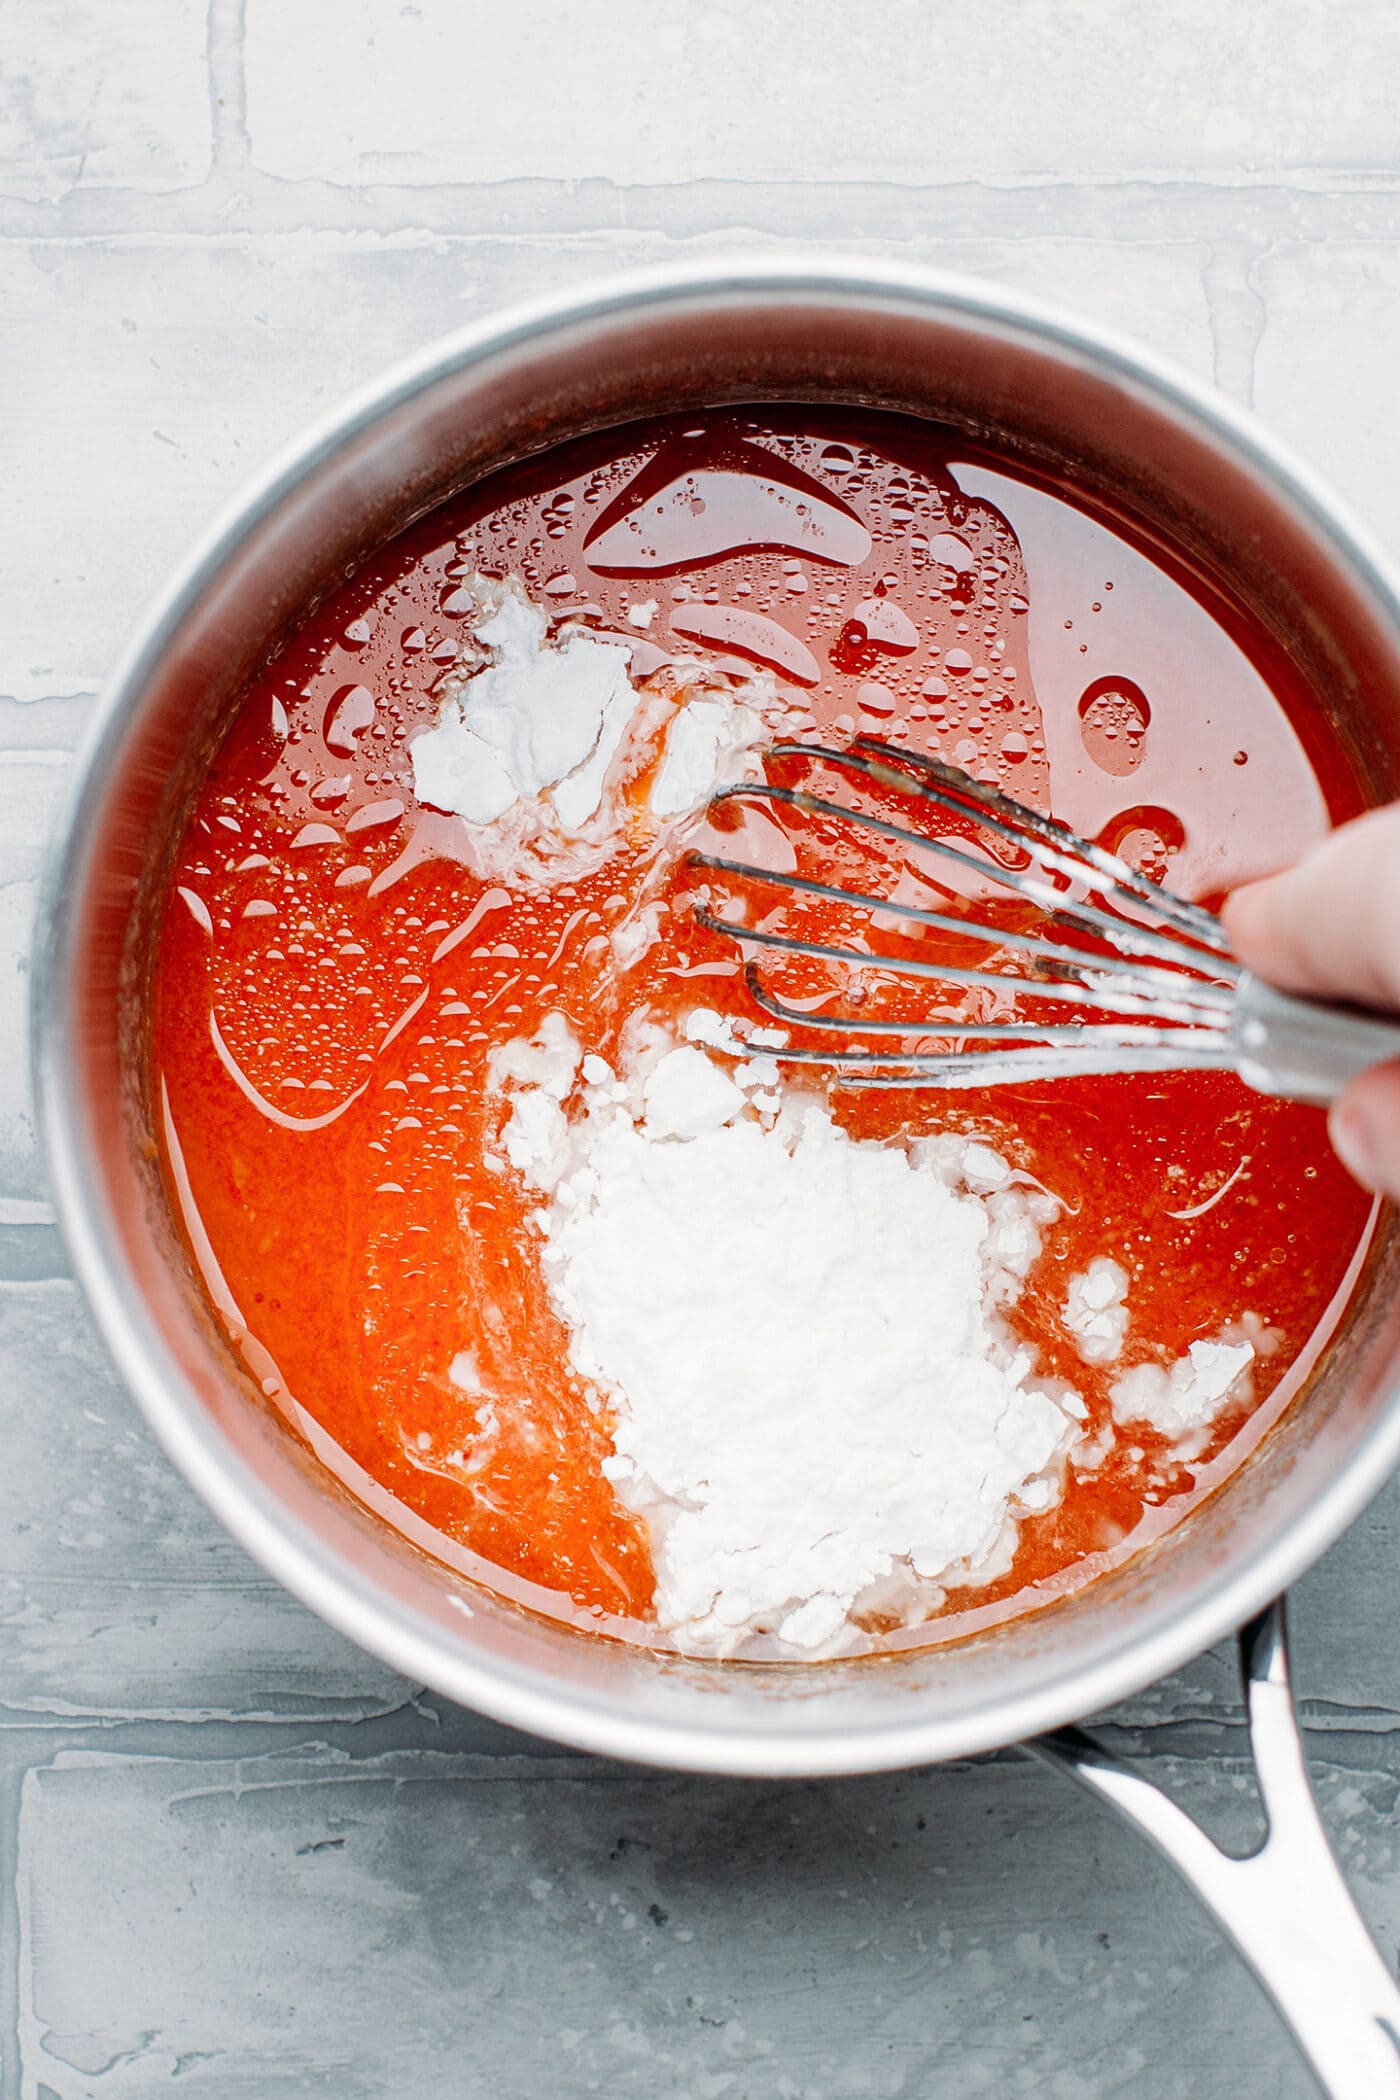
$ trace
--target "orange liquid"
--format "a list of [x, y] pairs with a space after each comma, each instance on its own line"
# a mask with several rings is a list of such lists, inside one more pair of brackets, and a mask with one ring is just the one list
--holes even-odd
[[[751, 1017], [733, 946], [695, 924], [685, 870], [662, 875], [663, 937], [622, 975], [607, 943], [653, 851], [639, 832], [596, 874], [541, 894], [480, 883], [463, 863], [461, 822], [416, 805], [408, 749], [470, 644], [469, 574], [517, 575], [548, 609], [629, 636], [638, 678], [670, 656], [702, 654], [734, 671], [774, 668], [818, 732], [870, 731], [946, 756], [1113, 845], [1187, 894], [1205, 897], [1294, 855], [1362, 799], [1308, 697], [1243, 653], [1230, 607], [1194, 595], [1129, 535], [911, 421], [799, 410], [725, 413], [609, 434], [493, 479], [380, 552], [257, 677], [197, 799], [172, 875], [158, 962], [153, 1050], [172, 1191], [214, 1300], [256, 1376], [363, 1489], [430, 1527], [446, 1557], [469, 1551], [548, 1608], [645, 1633], [653, 1579], [645, 1533], [600, 1473], [611, 1443], [567, 1367], [567, 1339], [545, 1293], [528, 1219], [539, 1199], [481, 1161], [502, 1118], [485, 1085], [490, 1049], [562, 1010], [587, 1048], [612, 1058], [630, 1012], [677, 1020], [697, 1004]], [[1074, 1384], [1100, 1426], [1119, 1366], [1085, 1366], [1059, 1324], [1068, 1277], [1108, 1253], [1130, 1269], [1132, 1330], [1173, 1358], [1248, 1309], [1278, 1333], [1279, 1347], [1255, 1364], [1252, 1403], [1229, 1410], [1189, 1465], [1150, 1434], [1120, 1431], [1103, 1465], [1069, 1479], [1058, 1507], [1025, 1523], [1011, 1574], [958, 1600], [975, 1611], [1025, 1608], [1128, 1550], [1216, 1483], [1296, 1387], [1340, 1306], [1372, 1209], [1332, 1156], [1319, 1112], [1254, 1096], [1230, 1075], [1075, 1080], [951, 1094], [834, 1094], [835, 1113], [857, 1135], [901, 1139], [943, 1127], [977, 1131], [1063, 1202], [1014, 1319], [1046, 1372]], [[495, 1412], [489, 1429], [448, 1371], [460, 1351], [474, 1355]], [[658, 609], [644, 632], [626, 614], [650, 598]], [[822, 988], [788, 969], [785, 997]], [[803, 853], [843, 855], [808, 829]]]

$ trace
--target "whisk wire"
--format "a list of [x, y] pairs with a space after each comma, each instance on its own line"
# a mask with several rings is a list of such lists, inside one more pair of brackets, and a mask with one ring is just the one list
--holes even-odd
[[[1202, 1019], [1200, 1009], [1183, 1001], [1170, 1002], [1159, 995], [1136, 995], [1077, 978], [1041, 979], [1013, 978], [1002, 972], [852, 948], [838, 944], [811, 940], [719, 919], [702, 906], [694, 913], [699, 924], [731, 938], [806, 957], [968, 987], [986, 989], [1054, 1002], [1085, 1005], [1125, 1014], [1142, 1014], [1185, 1021]], [[928, 1032], [933, 1024], [926, 1019], [908, 1028]]]
[[[944, 762], [871, 737], [844, 747], [782, 741], [770, 754], [853, 776], [974, 824], [989, 842], [983, 852], [805, 787], [764, 778], [723, 789], [714, 801], [756, 800], [850, 829], [961, 872], [981, 895], [989, 882], [1037, 909], [1036, 930], [1010, 929], [788, 869], [767, 868], [717, 852], [693, 851], [692, 865], [743, 886], [826, 903], [984, 945], [995, 967], [867, 946], [859, 932], [818, 939], [749, 920], [747, 903], [726, 914], [711, 897], [695, 906], [696, 922], [745, 949], [745, 983], [758, 1010], [782, 1024], [790, 1039], [772, 1053], [783, 1063], [834, 1069], [845, 1084], [864, 1087], [973, 1087], [1062, 1076], [1218, 1068], [1236, 1061], [1232, 1030], [1242, 973], [1213, 914], [1164, 890], [1114, 854]], [[818, 1011], [825, 998], [806, 1004], [782, 999], [764, 984], [754, 952], [803, 958], [887, 977], [1066, 1009], [1070, 1017], [977, 1018], [966, 1011], [924, 1011], [911, 1020], [885, 1012]], [[996, 853], [996, 844], [1012, 848], [1023, 864], [1008, 868]], [[840, 1042], [792, 1042], [804, 1032]]]
[[[956, 867], [981, 884], [989, 879], [1036, 906], [1050, 921], [1097, 935], [1126, 953], [1146, 954], [1170, 962], [1179, 969], [1209, 967], [1227, 975], [1238, 975], [1238, 965], [1221, 957], [1193, 957], [1176, 939], [1084, 902], [1068, 900], [1044, 883], [968, 853], [944, 838], [917, 832], [867, 811], [777, 783], [747, 782], [720, 791], [713, 803], [744, 799], [765, 800], [806, 814], [833, 819], [885, 838], [920, 853], [928, 853]], [[779, 755], [802, 751], [826, 757], [817, 747], [780, 745], [772, 747]], [[1077, 879], [1091, 880], [1081, 868]], [[1130, 894], [1135, 905], [1141, 902], [1135, 891]], [[929, 792], [925, 799], [939, 800]]]
[[1133, 1046], [1161, 1043], [1164, 1031], [1154, 1023], [1124, 1021], [1100, 1024], [1082, 1021], [1039, 1023], [1020, 1021], [989, 1021], [949, 1016], [924, 1016], [918, 1024], [877, 1016], [827, 1014], [784, 1001], [763, 984], [753, 963], [745, 967], [746, 988], [757, 1007], [777, 1021], [810, 1031], [908, 1039], [912, 1036], [962, 1040], [992, 1040], [1005, 1043], [1048, 1042]]
[[[793, 874], [696, 851], [690, 856], [691, 864], [750, 881], [891, 915], [955, 935], [989, 937], [986, 929], [964, 918]], [[1192, 979], [1178, 971], [1155, 968], [1119, 954], [1083, 955], [1084, 982], [1117, 975], [1130, 979], [1138, 990], [1158, 990], [1164, 995], [1217, 1012], [1229, 1008], [1229, 989], [1213, 979]], [[1037, 969], [1048, 965], [1062, 971], [1075, 969], [1075, 951], [1038, 936], [1010, 930], [997, 930], [996, 946], [1029, 956]], [[862, 960], [861, 951], [853, 951], [852, 960]]]
[[984, 783], [932, 755], [915, 752], [863, 735], [846, 751], [829, 752], [824, 746], [774, 745], [774, 752], [816, 754], [878, 777], [865, 756], [870, 755], [905, 783], [939, 806], [969, 815], [983, 828], [1075, 877], [1088, 868], [1108, 882], [1116, 894], [1129, 897], [1207, 948], [1237, 974], [1238, 968], [1218, 917], [1162, 888], [1108, 849], [1079, 836], [1059, 820], [1015, 801], [992, 784]]

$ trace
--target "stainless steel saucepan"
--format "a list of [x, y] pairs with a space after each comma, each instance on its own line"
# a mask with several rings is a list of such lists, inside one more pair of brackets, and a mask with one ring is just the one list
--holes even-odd
[[[577, 434], [657, 411], [769, 399], [856, 403], [915, 413], [978, 435], [1154, 524], [1166, 546], [1229, 587], [1326, 700], [1377, 800], [1395, 795], [1400, 767], [1400, 597], [1384, 563], [1326, 490], [1222, 399], [1099, 330], [998, 290], [928, 272], [812, 255], [719, 261], [614, 280], [531, 305], [451, 337], [362, 392], [289, 452], [222, 518], [143, 622], [101, 701], [60, 826], [43, 909], [36, 1005], [38, 1087], [55, 1195], [74, 1264], [108, 1345], [166, 1450], [246, 1549], [313, 1609], [398, 1670], [498, 1719], [598, 1753], [694, 1770], [763, 1776], [867, 1773], [1027, 1743], [1136, 1823], [1188, 1880], [1254, 1966], [1333, 2096], [1400, 2096], [1400, 1996], [1353, 1909], [1316, 1818], [1288, 1687], [1280, 1595], [1360, 1511], [1400, 1459], [1400, 1235], [1382, 1225], [1346, 1321], [1301, 1396], [1227, 1485], [1146, 1553], [1048, 1611], [942, 1649], [808, 1668], [684, 1662], [593, 1639], [499, 1601], [422, 1553], [341, 1490], [237, 1367], [181, 1251], [157, 1177], [142, 1070], [145, 985], [161, 877], [188, 798], [256, 663], [306, 608], [399, 527], [495, 467]], [[1067, 1725], [1132, 1693], [1251, 1620], [1244, 1642], [1251, 1725], [1271, 1836], [1254, 1859], [1232, 1862], [1150, 1785]]]

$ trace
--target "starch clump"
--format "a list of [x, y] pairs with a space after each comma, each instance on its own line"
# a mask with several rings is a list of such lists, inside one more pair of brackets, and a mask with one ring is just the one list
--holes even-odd
[[927, 1616], [949, 1584], [986, 1579], [1008, 1564], [1017, 1515], [1046, 1508], [1058, 1497], [1060, 1462], [1077, 1429], [1075, 1409], [1028, 1381], [1032, 1363], [999, 1323], [1039, 1247], [1033, 1205], [998, 1155], [947, 1137], [921, 1153], [848, 1137], [814, 1098], [774, 1092], [765, 1059], [722, 1065], [701, 1044], [703, 1024], [678, 1048], [654, 1030], [620, 1074], [596, 1056], [582, 1061], [557, 1015], [536, 1043], [506, 1046], [496, 1076], [512, 1105], [501, 1136], [505, 1155], [549, 1201], [538, 1215], [549, 1294], [570, 1331], [572, 1368], [612, 1418], [614, 1454], [604, 1466], [622, 1499], [647, 1517], [655, 1566], [657, 1619], [684, 1649], [729, 1654], [768, 1634], [790, 1651], [833, 1653], [854, 1643], [863, 1598], [904, 1596], [911, 1618]]
[[1109, 1363], [1121, 1355], [1130, 1319], [1126, 1299], [1130, 1281], [1126, 1270], [1111, 1257], [1100, 1257], [1091, 1262], [1085, 1272], [1070, 1278], [1063, 1322], [1074, 1339], [1080, 1356], [1086, 1363]]
[[427, 811], [458, 820], [461, 857], [482, 877], [541, 887], [587, 875], [613, 855], [630, 827], [622, 791], [633, 779], [652, 773], [647, 808], [659, 836], [702, 811], [719, 787], [762, 773], [757, 754], [781, 723], [787, 706], [767, 670], [736, 679], [690, 659], [672, 659], [640, 685], [631, 676], [634, 639], [566, 622], [556, 628], [518, 580], [476, 575], [462, 588], [477, 610], [471, 638], [486, 661], [446, 682], [434, 725], [416, 736], [409, 748], [415, 798]]
[[1180, 1438], [1210, 1426], [1228, 1400], [1243, 1396], [1244, 1383], [1257, 1354], [1253, 1341], [1220, 1339], [1191, 1342], [1187, 1354], [1168, 1367], [1148, 1361], [1125, 1372], [1108, 1388], [1114, 1417], [1123, 1423], [1143, 1423], [1163, 1437]]
[[573, 629], [550, 643], [546, 615], [517, 584], [477, 579], [474, 590], [482, 611], [474, 632], [490, 659], [447, 698], [435, 727], [419, 736], [411, 747], [415, 794], [420, 802], [482, 826], [493, 824], [519, 803], [546, 797], [564, 828], [576, 829], [597, 813], [609, 769], [637, 702], [628, 674], [630, 651], [624, 642]]

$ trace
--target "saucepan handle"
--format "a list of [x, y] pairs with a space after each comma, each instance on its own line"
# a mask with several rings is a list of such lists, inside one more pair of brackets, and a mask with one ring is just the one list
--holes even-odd
[[1033, 1740], [1023, 1747], [1085, 1787], [1149, 1839], [1192, 1889], [1267, 1989], [1330, 2100], [1400, 2100], [1400, 1991], [1355, 1907], [1321, 1822], [1310, 1783], [1290, 1686], [1284, 1602], [1280, 1599], [1240, 1633], [1240, 1645], [1252, 1747], [1268, 1832], [1258, 1850], [1243, 1858], [1225, 1853], [1153, 1783], [1085, 1733], [1071, 1728]]

